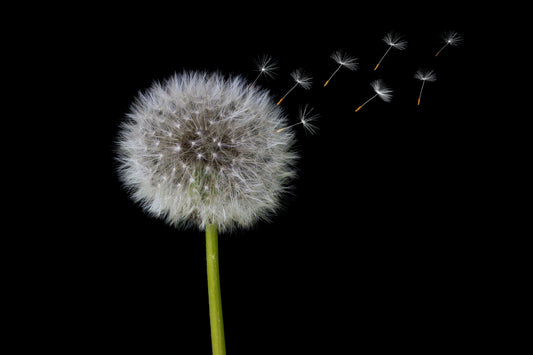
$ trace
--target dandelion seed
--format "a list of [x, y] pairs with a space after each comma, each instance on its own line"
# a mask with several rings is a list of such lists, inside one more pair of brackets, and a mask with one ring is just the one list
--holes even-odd
[[460, 44], [463, 40], [462, 36], [457, 33], [458, 32], [452, 31], [447, 31], [449, 32], [445, 32], [442, 36], [442, 38], [445, 44], [439, 49], [435, 55], [436, 56], [438, 56], [441, 51], [446, 47], [449, 45], [452, 46], [456, 46]]
[[294, 124], [277, 130], [277, 132], [281, 132], [292, 127], [302, 124], [306, 132], [308, 132], [311, 134], [315, 134], [319, 128], [312, 123], [319, 118], [319, 114], [312, 114], [313, 108], [308, 108], [308, 104], [304, 108], [300, 108], [299, 113], [299, 122]]
[[312, 77], [304, 73], [302, 69], [297, 69], [290, 74], [293, 79], [295, 82], [294, 86], [289, 89], [287, 93], [281, 98], [277, 104], [278, 105], [284, 100], [287, 95], [299, 85], [303, 88], [307, 90], [311, 87], [312, 83]]
[[376, 94], [370, 98], [361, 105], [354, 111], [356, 112], [360, 110], [360, 109], [370, 101], [376, 97], [378, 96], [384, 101], [389, 103], [392, 98], [392, 90], [384, 86], [383, 82], [379, 79], [374, 81], [370, 84]]
[[434, 72], [431, 70], [425, 70], [427, 71], [422, 70], [418, 70], [415, 74], [415, 78], [422, 81], [422, 84], [418, 98], [417, 105], [420, 105], [421, 97], [423, 88], [426, 81], [431, 82], [436, 80], [436, 76]]
[[389, 46], [385, 53], [374, 68], [374, 72], [376, 70], [390, 50], [390, 49], [394, 48], [399, 50], [403, 50], [405, 49], [407, 45], [407, 41], [403, 40], [402, 41], [402, 36], [391, 32], [385, 35], [382, 40]]
[[329, 82], [333, 77], [340, 69], [341, 67], [345, 67], [350, 70], [357, 70], [358, 67], [357, 58], [352, 57], [345, 54], [344, 52], [340, 51], [336, 51], [330, 56], [335, 62], [339, 64], [338, 68], [336, 69], [326, 82], [325, 81], [324, 87], [328, 85]]
[[257, 71], [259, 72], [255, 79], [249, 87], [249, 89], [251, 89], [262, 75], [266, 75], [268, 77], [272, 77], [275, 75], [275, 71], [278, 67], [277, 66], [277, 62], [273, 60], [270, 56], [266, 55], [265, 55], [261, 57], [256, 61], [257, 65]]

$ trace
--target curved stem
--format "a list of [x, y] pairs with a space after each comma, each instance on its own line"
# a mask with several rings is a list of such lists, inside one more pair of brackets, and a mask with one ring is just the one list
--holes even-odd
[[213, 355], [226, 355], [223, 323], [219, 273], [218, 250], [218, 235], [217, 226], [213, 224], [208, 224], [206, 227], [206, 248], [207, 270], [208, 284], [209, 306], [212, 346]]

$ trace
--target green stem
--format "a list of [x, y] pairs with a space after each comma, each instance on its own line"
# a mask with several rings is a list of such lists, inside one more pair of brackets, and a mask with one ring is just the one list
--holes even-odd
[[206, 248], [207, 268], [208, 284], [209, 306], [212, 346], [213, 355], [226, 355], [222, 310], [219, 273], [218, 250], [218, 239], [217, 226], [213, 224], [208, 224], [206, 228]]

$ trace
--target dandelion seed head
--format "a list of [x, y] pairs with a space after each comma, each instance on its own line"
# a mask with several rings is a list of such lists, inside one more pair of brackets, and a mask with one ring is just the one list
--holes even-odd
[[226, 231], [238, 227], [248, 227], [260, 219], [269, 219], [279, 207], [282, 199], [295, 175], [294, 166], [297, 157], [293, 150], [294, 134], [289, 131], [278, 133], [276, 128], [286, 125], [286, 118], [282, 110], [273, 103], [268, 91], [248, 87], [246, 81], [240, 77], [226, 77], [218, 73], [184, 72], [173, 76], [163, 83], [155, 83], [147, 91], [140, 93], [121, 127], [117, 143], [118, 175], [134, 201], [138, 202], [149, 214], [163, 219], [175, 227], [196, 227], [203, 230], [208, 223], [215, 223], [220, 231]]
[[463, 42], [463, 38], [461, 35], [454, 31], [448, 31], [444, 33], [443, 33], [442, 37], [444, 42], [452, 46], [456, 46]]
[[436, 80], [437, 79], [436, 74], [432, 71], [434, 70], [427, 70], [419, 69], [415, 74], [415, 78], [419, 80], [431, 82]]
[[312, 77], [304, 72], [302, 69], [297, 69], [290, 74], [294, 81], [295, 81], [303, 88], [307, 90], [308, 88], [309, 90], [312, 85]]
[[299, 118], [306, 132], [311, 133], [309, 134], [314, 134], [318, 131], [318, 127], [312, 123], [318, 120], [319, 116], [318, 114], [314, 114], [313, 112], [313, 108], [309, 108], [308, 105], [307, 105], [302, 108], [300, 108], [299, 113]]
[[263, 55], [256, 60], [257, 70], [258, 71], [265, 75], [269, 77], [274, 77], [276, 73], [275, 72], [278, 68], [277, 63], [271, 56], [267, 55]]
[[330, 57], [338, 64], [343, 66], [350, 70], [357, 70], [358, 66], [358, 59], [354, 57], [352, 57], [348, 55], [342, 51], [339, 51], [341, 50], [333, 52]]
[[407, 41], [403, 40], [403, 36], [395, 33], [393, 32], [389, 32], [384, 36], [382, 40], [388, 45], [393, 47], [399, 50], [401, 50], [405, 49], [407, 45]]
[[379, 79], [374, 81], [370, 84], [373, 89], [383, 101], [388, 102], [392, 99], [392, 94], [393, 90], [386, 87], [382, 81], [382, 80]]

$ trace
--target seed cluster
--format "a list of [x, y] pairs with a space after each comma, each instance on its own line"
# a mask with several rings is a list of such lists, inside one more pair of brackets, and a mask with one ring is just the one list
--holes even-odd
[[287, 189], [287, 184], [294, 174], [293, 166], [296, 156], [291, 150], [294, 135], [290, 132], [276, 132], [279, 128], [285, 126], [286, 120], [280, 108], [275, 106], [266, 91], [248, 88], [246, 81], [237, 77], [226, 79], [219, 74], [192, 72], [174, 76], [164, 84], [157, 84], [140, 96], [129, 114], [130, 120], [123, 125], [119, 142], [121, 167], [120, 172], [124, 184], [131, 189], [133, 198], [142, 204], [149, 213], [164, 217], [172, 225], [192, 224], [204, 230], [206, 223], [216, 223], [220, 230], [230, 229], [236, 225], [247, 227], [260, 218], [266, 218], [279, 207], [281, 196]]

